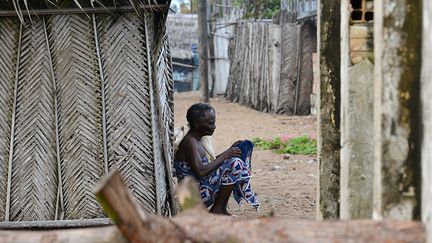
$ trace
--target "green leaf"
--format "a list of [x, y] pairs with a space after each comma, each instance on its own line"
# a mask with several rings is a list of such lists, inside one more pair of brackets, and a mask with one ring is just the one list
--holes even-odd
[[268, 140], [261, 138], [253, 138], [252, 141], [258, 149], [267, 150], [273, 150], [277, 153], [283, 153], [309, 155], [316, 155], [317, 151], [317, 140], [305, 136], [298, 137], [292, 138], [285, 142], [282, 141], [280, 137], [276, 137], [270, 140]]

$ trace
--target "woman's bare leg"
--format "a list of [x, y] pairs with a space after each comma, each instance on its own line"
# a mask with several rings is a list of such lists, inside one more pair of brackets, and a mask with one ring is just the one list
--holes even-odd
[[229, 198], [228, 196], [228, 201], [227, 199], [223, 207], [224, 213], [225, 215], [232, 216], [232, 215], [228, 210], [227, 208], [230, 196]]
[[216, 214], [220, 214], [231, 215], [227, 210], [227, 206], [229, 198], [233, 190], [233, 186], [235, 185], [231, 184], [233, 185], [222, 185], [215, 199], [215, 201], [213, 205], [210, 210], [210, 212]]

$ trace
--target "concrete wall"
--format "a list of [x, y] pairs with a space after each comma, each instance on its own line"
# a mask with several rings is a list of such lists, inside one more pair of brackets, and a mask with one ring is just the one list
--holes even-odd
[[373, 200], [373, 106], [373, 64], [367, 59], [360, 63], [349, 68], [348, 73], [347, 80], [342, 80], [342, 92], [341, 97], [342, 101], [341, 130], [341, 208], [341, 219], [372, 218]]
[[[371, 198], [373, 203], [373, 218], [378, 219], [387, 218], [411, 220], [423, 219], [428, 229], [428, 242], [432, 242], [432, 105], [430, 99], [432, 95], [432, 3], [428, 0], [375, 0], [374, 5], [375, 18], [374, 23], [374, 55], [370, 56], [370, 28], [365, 31], [349, 25], [349, 0], [344, 0], [339, 7], [335, 1], [321, 1], [318, 16], [319, 30], [320, 74], [319, 148], [318, 157], [320, 174], [318, 218], [351, 218], [370, 217], [371, 209]], [[353, 36], [365, 32], [367, 37], [353, 42]], [[338, 158], [339, 149], [335, 143], [339, 139], [341, 133], [341, 158], [339, 163]], [[333, 11], [341, 7], [341, 20]], [[340, 133], [337, 112], [341, 106]], [[340, 163], [340, 191], [336, 183], [339, 179], [338, 168]], [[341, 36], [334, 36], [340, 23]], [[340, 64], [340, 77], [334, 74]], [[371, 181], [373, 181], [373, 198], [371, 194]], [[340, 199], [340, 212], [336, 208]], [[338, 91], [342, 93], [339, 102]], [[374, 78], [370, 77], [374, 68]], [[334, 55], [340, 55], [339, 61]], [[372, 139], [373, 147], [369, 146]], [[373, 100], [371, 97], [373, 85]], [[373, 160], [370, 156], [373, 150]], [[373, 178], [370, 176], [373, 168]]]
[[372, 26], [365, 23], [360, 24], [350, 23], [350, 13], [349, 0], [343, 0], [341, 3], [341, 168], [340, 219], [372, 218], [373, 200], [373, 90], [374, 85], [373, 78], [373, 64], [370, 57], [373, 52], [373, 46], [368, 44], [372, 38], [370, 29]]
[[421, 87], [423, 126], [422, 160], [422, 176], [423, 180], [422, 189], [422, 218], [425, 223], [427, 223], [428, 233], [428, 242], [432, 242], [432, 165], [432, 104], [431, 100], [432, 94], [432, 36], [431, 34], [432, 30], [432, 3], [428, 0], [423, 0], [423, 45], [422, 76]]
[[319, 95], [318, 126], [318, 159], [319, 170], [317, 215], [319, 219], [335, 219], [339, 218], [339, 200], [340, 152], [340, 66], [340, 0], [322, 0], [318, 2], [318, 43], [320, 74]]
[[[357, 26], [349, 24], [349, 0], [343, 0], [340, 6], [332, 1], [320, 1], [319, 21], [320, 35], [320, 111], [318, 116], [319, 122], [319, 200], [318, 217], [326, 218], [344, 218], [368, 218], [373, 213], [373, 218], [420, 219], [430, 224], [432, 216], [432, 168], [431, 164], [432, 154], [432, 106], [430, 100], [432, 93], [432, 73], [431, 69], [432, 45], [431, 27], [432, 4], [425, 0], [413, 0], [375, 0], [374, 5], [374, 45], [371, 45], [372, 33], [368, 25]], [[339, 149], [334, 142], [340, 140], [341, 149], [340, 162], [338, 161]], [[337, 112], [341, 106], [340, 133]], [[339, 180], [339, 164], [341, 185], [339, 189], [335, 182]], [[340, 211], [334, 208], [340, 198]], [[422, 44], [422, 25], [423, 29], [423, 52], [419, 51]], [[334, 73], [339, 74], [337, 64], [341, 67], [340, 78]], [[341, 18], [335, 13], [335, 9], [341, 11]], [[374, 48], [374, 56], [370, 55], [370, 48]], [[374, 68], [374, 78], [370, 77]], [[336, 31], [340, 24], [341, 32]], [[338, 95], [341, 91], [340, 104]]]
[[421, 44], [421, 4], [421, 0], [375, 0], [375, 14], [375, 97], [374, 101], [375, 159], [374, 218], [419, 219], [420, 175], [420, 115], [419, 90], [421, 61], [419, 51]]

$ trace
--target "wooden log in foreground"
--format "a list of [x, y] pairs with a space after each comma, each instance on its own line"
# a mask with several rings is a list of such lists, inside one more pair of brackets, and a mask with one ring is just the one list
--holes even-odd
[[[379, 221], [369, 220], [347, 221], [308, 221], [292, 220], [281, 218], [267, 217], [252, 219], [243, 219], [209, 214], [200, 206], [187, 210], [182, 214], [171, 219], [141, 212], [133, 201], [126, 187], [117, 172], [102, 183], [97, 192], [98, 197], [104, 208], [126, 238], [133, 242], [401, 242], [425, 242], [425, 229], [421, 222], [389, 220]], [[117, 228], [110, 226], [106, 227], [68, 230], [42, 231], [0, 231], [1, 242], [113, 242], [121, 242]], [[197, 193], [196, 189], [191, 190], [180, 188], [180, 204], [190, 207], [190, 203], [196, 201]]]
[[381, 221], [367, 220], [345, 221], [308, 221], [290, 220], [282, 218], [267, 217], [252, 219], [237, 219], [229, 217], [209, 215], [205, 216], [202, 212], [194, 212], [176, 217], [173, 221], [179, 224], [189, 238], [201, 242], [306, 242], [404, 242], [425, 242], [425, 230], [421, 222], [388, 220]]
[[93, 242], [104, 243], [127, 243], [128, 241], [122, 235], [118, 228], [114, 226], [106, 226], [102, 227], [98, 227], [74, 229], [53, 230], [35, 231], [7, 230], [0, 230], [0, 242], [9, 243], [17, 243], [15, 242], [24, 243], [52, 243], [56, 242], [69, 243]]
[[146, 213], [140, 209], [134, 201], [129, 191], [121, 177], [118, 171], [113, 171], [98, 185], [95, 191], [98, 200], [108, 215], [114, 222], [126, 238], [127, 238], [132, 242], [183, 242], [187, 237], [180, 227], [168, 219], [152, 214]]
[[[376, 243], [383, 242], [425, 242], [424, 228], [419, 222], [409, 221], [375, 221], [371, 220], [349, 221], [299, 221], [280, 218], [262, 218], [249, 220], [245, 219], [232, 219], [227, 217], [210, 215], [199, 212], [195, 212], [180, 216], [174, 220], [189, 238], [189, 242], [272, 242], [303, 242], [307, 243], [314, 242], [372, 242]], [[89, 242], [108, 243], [127, 242], [115, 226], [105, 226], [92, 228], [45, 231], [0, 231], [0, 242], [29, 242], [39, 242], [43, 243], [60, 242], [64, 243]], [[148, 238], [153, 240], [143, 242], [172, 242], [155, 239], [161, 235], [149, 235]], [[158, 232], [164, 232], [163, 225]], [[162, 235], [160, 239], [166, 239]], [[181, 237], [177, 240], [181, 242]]]

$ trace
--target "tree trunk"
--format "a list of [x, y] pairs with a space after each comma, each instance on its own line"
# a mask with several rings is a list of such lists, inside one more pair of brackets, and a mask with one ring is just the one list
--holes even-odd
[[202, 0], [198, 2], [199, 8], [198, 20], [199, 30], [199, 45], [200, 67], [200, 71], [201, 89], [203, 93], [203, 101], [207, 103], [209, 102], [209, 97], [208, 66], [208, 25], [207, 4], [207, 0]]

